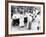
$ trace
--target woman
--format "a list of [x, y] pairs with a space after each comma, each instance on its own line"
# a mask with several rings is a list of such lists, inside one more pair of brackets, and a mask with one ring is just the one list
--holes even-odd
[[22, 28], [24, 27], [24, 17], [23, 12], [20, 12], [20, 21], [19, 19], [20, 23], [19, 25], [21, 29]]

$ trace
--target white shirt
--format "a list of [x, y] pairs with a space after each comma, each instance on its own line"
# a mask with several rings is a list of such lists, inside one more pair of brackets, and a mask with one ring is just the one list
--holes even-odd
[[15, 19], [20, 18], [20, 14], [13, 14], [12, 19]]
[[26, 13], [27, 17], [28, 17], [28, 21], [32, 21], [32, 17], [30, 16], [31, 14], [30, 13]]

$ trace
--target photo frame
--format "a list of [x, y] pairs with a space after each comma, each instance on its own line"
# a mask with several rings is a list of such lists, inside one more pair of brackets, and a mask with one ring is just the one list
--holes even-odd
[[44, 34], [45, 32], [45, 3], [41, 2], [28, 2], [24, 1], [26, 2], [22, 1], [7, 1], [5, 5], [5, 35], [8, 36], [18, 36], [27, 35], [31, 35]]

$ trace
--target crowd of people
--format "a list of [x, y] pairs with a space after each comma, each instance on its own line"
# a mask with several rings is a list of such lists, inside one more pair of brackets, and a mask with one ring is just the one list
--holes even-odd
[[[35, 25], [39, 22], [38, 21], [40, 21], [40, 10], [37, 10], [37, 9], [33, 7], [27, 6], [23, 7], [25, 6], [18, 7], [18, 6], [12, 9], [13, 14], [12, 12], [13, 16], [12, 14], [12, 22], [14, 18], [14, 20], [19, 19], [19, 27], [22, 28], [25, 26], [24, 22], [24, 18], [27, 17], [27, 24], [26, 25], [27, 29], [37, 29], [37, 28], [34, 28], [38, 26], [38, 28], [39, 30], [39, 26], [37, 25]], [[34, 22], [35, 20], [36, 22]], [[37, 21], [36, 21], [36, 20], [37, 20]]]

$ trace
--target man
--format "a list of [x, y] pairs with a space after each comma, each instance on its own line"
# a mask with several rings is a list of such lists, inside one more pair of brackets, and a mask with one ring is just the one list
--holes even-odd
[[39, 24], [38, 23], [40, 20], [40, 11], [35, 8], [33, 11], [33, 15], [32, 24], [31, 28], [34, 30], [37, 30], [38, 27], [39, 30]]
[[17, 14], [13, 14], [12, 19], [12, 25], [15, 26], [19, 25], [19, 22], [20, 14], [16, 13]]
[[31, 22], [32, 20], [31, 13], [26, 12], [27, 20], [28, 20], [27, 23], [27, 29], [30, 29], [31, 27]]

